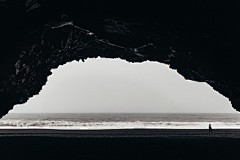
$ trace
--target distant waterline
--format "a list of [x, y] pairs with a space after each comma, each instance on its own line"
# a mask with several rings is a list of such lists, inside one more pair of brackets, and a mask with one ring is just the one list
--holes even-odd
[[213, 129], [221, 128], [222, 129], [240, 129], [240, 114], [232, 113], [227, 114], [217, 113], [213, 114], [207, 113], [206, 114], [200, 113], [185, 114], [179, 113], [174, 114], [158, 113], [92, 113], [79, 113], [81, 114], [75, 113], [71, 114], [69, 113], [41, 114], [37, 113], [27, 114], [20, 114], [12, 113], [3, 117], [0, 121], [0, 129], [62, 129], [77, 129], [81, 130], [90, 129], [134, 129], [132, 128], [141, 129], [195, 129], [208, 129], [208, 123], [212, 125]]

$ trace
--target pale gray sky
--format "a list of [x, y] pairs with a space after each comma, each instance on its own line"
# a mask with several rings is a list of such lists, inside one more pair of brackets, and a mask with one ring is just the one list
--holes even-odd
[[57, 69], [52, 70], [53, 74], [48, 77], [48, 81], [39, 95], [29, 99], [27, 103], [20, 105], [16, 105], [10, 113], [70, 113], [111, 112], [146, 113], [152, 112], [159, 113], [167, 113], [165, 112], [175, 113], [179, 112], [184, 113], [209, 113], [218, 112], [232, 113], [237, 112], [232, 108], [228, 99], [218, 93], [205, 83], [186, 80], [174, 70], [169, 69], [168, 65], [155, 62], [131, 63], [118, 59], [98, 59], [89, 59], [84, 62], [78, 62], [74, 61], [61, 66]]

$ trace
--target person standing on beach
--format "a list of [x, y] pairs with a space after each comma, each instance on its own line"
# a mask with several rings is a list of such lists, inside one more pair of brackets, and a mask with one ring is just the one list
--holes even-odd
[[212, 133], [213, 135], [213, 131], [211, 125], [211, 124], [209, 124], [209, 134]]

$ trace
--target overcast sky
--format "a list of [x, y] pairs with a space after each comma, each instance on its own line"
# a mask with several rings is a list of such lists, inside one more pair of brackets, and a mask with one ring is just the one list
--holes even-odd
[[131, 63], [118, 59], [89, 59], [84, 62], [78, 62], [74, 61], [61, 66], [57, 69], [52, 70], [53, 74], [48, 77], [48, 81], [39, 95], [29, 99], [27, 103], [20, 105], [16, 105], [10, 113], [66, 113], [87, 113], [93, 112], [95, 113], [102, 112], [139, 113], [148, 113], [152, 112], [159, 113], [175, 113], [179, 112], [184, 113], [202, 113], [237, 112], [231, 106], [229, 100], [218, 93], [205, 83], [197, 82], [186, 80], [174, 70], [169, 69], [168, 65], [155, 62]]

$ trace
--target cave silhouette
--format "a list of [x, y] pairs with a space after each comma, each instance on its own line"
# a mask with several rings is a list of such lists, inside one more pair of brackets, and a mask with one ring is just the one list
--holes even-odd
[[187, 3], [166, 1], [148, 3], [142, 2], [137, 3], [121, 1], [121, 3], [80, 1], [74, 0], [69, 1], [61, 0], [30, 0], [19, 2], [15, 0], [5, 0], [0, 2], [2, 22], [0, 32], [1, 37], [0, 74], [0, 100], [3, 105], [0, 110], [0, 116], [3, 116], [17, 104], [25, 103], [31, 97], [38, 94], [46, 83], [48, 75], [51, 75], [51, 69], [55, 68], [68, 62], [75, 60], [84, 60], [88, 58], [120, 58], [129, 62], [142, 62], [146, 60], [168, 64], [186, 79], [199, 82], [206, 82], [222, 95], [226, 97], [231, 101], [232, 107], [238, 111], [240, 110], [240, 90], [238, 73], [239, 69], [238, 57], [239, 35], [239, 5], [238, 1], [225, 2], [203, 1], [196, 2], [191, 1]]

